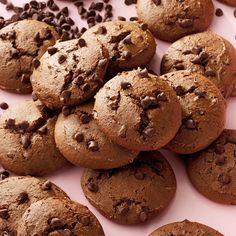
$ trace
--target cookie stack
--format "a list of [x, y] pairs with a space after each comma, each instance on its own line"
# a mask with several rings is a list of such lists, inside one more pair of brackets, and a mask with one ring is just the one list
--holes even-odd
[[[32, 91], [33, 101], [28, 101], [10, 107], [0, 118], [0, 162], [3, 167], [19, 175], [41, 176], [53, 172], [70, 163], [85, 168], [81, 180], [81, 186], [88, 201], [105, 217], [120, 224], [137, 224], [145, 222], [155, 217], [166, 208], [174, 197], [177, 187], [175, 175], [169, 163], [159, 151], [163, 148], [184, 156], [188, 161], [188, 172], [191, 180], [198, 190], [211, 200], [227, 204], [236, 204], [236, 196], [234, 180], [236, 155], [236, 130], [225, 130], [226, 108], [226, 98], [236, 95], [236, 53], [234, 47], [226, 40], [211, 32], [202, 32], [210, 25], [213, 15], [213, 5], [210, 0], [177, 2], [173, 1], [167, 6], [165, 1], [141, 0], [137, 2], [137, 10], [140, 21], [124, 21], [118, 20], [101, 23], [87, 30], [80, 38], [66, 41], [60, 40], [56, 41], [59, 37], [51, 26], [34, 20], [24, 20], [9, 25], [0, 31], [0, 52], [8, 55], [0, 65], [3, 72], [0, 76], [0, 88], [19, 93], [28, 93]], [[0, 228], [5, 235], [87, 235], [104, 235], [103, 229], [94, 215], [85, 207], [70, 200], [66, 194], [51, 182], [33, 177], [12, 177], [0, 182], [1, 187], [0, 194]], [[160, 228], [150, 235], [178, 235], [186, 231], [190, 235], [222, 235], [209, 227], [193, 222], [184, 221], [171, 224]], [[145, 68], [156, 53], [156, 44], [153, 34], [158, 38], [174, 42], [166, 52], [161, 63], [161, 77]], [[176, 9], [175, 14], [166, 16], [170, 9]]]

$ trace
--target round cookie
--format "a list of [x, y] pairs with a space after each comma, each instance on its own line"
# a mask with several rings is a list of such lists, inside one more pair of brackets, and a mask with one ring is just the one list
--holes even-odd
[[236, 0], [217, 0], [228, 5], [236, 7]]
[[56, 119], [57, 117], [47, 108], [39, 102], [34, 103], [33, 101], [27, 101], [10, 107], [7, 111], [4, 112], [0, 118], [0, 163], [5, 168], [19, 175], [36, 175], [34, 176], [44, 175], [52, 172], [66, 165], [67, 162], [56, 147], [54, 136], [54, 131]]
[[106, 83], [102, 89], [96, 94], [96, 99], [94, 108], [95, 112], [95, 119], [96, 119], [100, 129], [114, 142], [128, 149], [135, 150], [157, 150], [165, 145], [175, 136], [181, 123], [181, 108], [174, 90], [165, 81], [161, 80], [158, 76], [149, 74], [145, 68], [144, 70], [135, 70], [121, 73]]
[[203, 236], [208, 236], [206, 235], [213, 236], [223, 236], [223, 234], [222, 234], [217, 231], [213, 229], [208, 226], [195, 222], [191, 222], [187, 220], [180, 222], [176, 222], [165, 225], [157, 229], [148, 236], [166, 236], [171, 235], [175, 236], [179, 235]]
[[186, 69], [191, 71], [200, 73], [204, 75], [210, 80], [215, 83], [225, 97], [234, 96], [236, 95], [236, 51], [233, 45], [231, 44], [225, 39], [211, 32], [204, 32], [202, 33], [194, 34], [183, 38], [174, 43], [168, 48], [163, 57], [161, 64], [161, 73], [164, 74], [173, 71]]
[[69, 198], [60, 188], [53, 184], [49, 181], [32, 177], [21, 177], [10, 177], [0, 182], [0, 229], [1, 235], [17, 235], [17, 229], [19, 221], [21, 217], [29, 206], [33, 203], [39, 200], [44, 199], [51, 197], [65, 198]]
[[0, 88], [11, 92], [20, 93], [30, 93], [32, 89], [30, 81], [30, 77], [33, 71], [33, 69], [39, 67], [39, 60], [43, 54], [44, 54], [48, 47], [54, 45], [59, 36], [53, 27], [45, 23], [34, 20], [23, 20], [11, 24], [5, 27], [0, 30], [0, 53], [1, 57], [0, 66]]
[[53, 198], [49, 198], [34, 203], [26, 210], [19, 223], [18, 232], [17, 236], [25, 236], [29, 235], [34, 236], [42, 235], [59, 236], [92, 236], [105, 236], [102, 227], [97, 219], [90, 210], [86, 207], [76, 202], [65, 199]]
[[40, 65], [33, 73], [31, 79], [34, 93], [44, 104], [50, 108], [61, 108], [64, 106], [68, 106], [77, 105], [91, 98], [103, 84], [104, 77], [108, 63], [108, 52], [97, 40], [85, 40], [81, 38], [62, 42], [58, 42], [44, 54], [40, 61]]
[[98, 128], [93, 116], [93, 108], [94, 104], [92, 101], [91, 103], [79, 106], [75, 109], [71, 109], [70, 114], [64, 113], [66, 112], [60, 114], [56, 123], [55, 130], [55, 140], [58, 148], [65, 158], [69, 161], [75, 165], [81, 166], [93, 169], [109, 169], [122, 166], [132, 162], [138, 154], [138, 152], [128, 150], [110, 141]]
[[221, 133], [224, 129], [226, 117], [226, 102], [222, 95], [215, 85], [201, 74], [187, 71], [178, 71], [174, 72], [171, 72], [160, 77], [168, 82], [173, 88], [175, 90], [182, 108], [182, 124], [176, 135], [166, 147], [166, 148], [178, 153], [187, 154], [199, 151], [211, 144]]
[[121, 71], [128, 70], [139, 67], [146, 66], [150, 62], [154, 55], [156, 51], [156, 44], [155, 40], [153, 36], [147, 28], [146, 24], [140, 24], [136, 22], [124, 21], [112, 21], [101, 23], [87, 30], [82, 36], [86, 39], [90, 39], [92, 38], [97, 39], [108, 49], [109, 53], [110, 63], [109, 61], [108, 71], [111, 75]]
[[147, 24], [149, 29], [156, 37], [162, 40], [173, 42], [184, 36], [194, 33], [205, 31], [211, 23], [214, 15], [214, 8], [212, 0], [187, 0], [183, 1], [171, 0], [137, 0], [137, 14], [140, 20]]
[[211, 200], [224, 204], [236, 205], [236, 130], [228, 130], [226, 129], [216, 141], [206, 149], [201, 152], [191, 156], [192, 158], [188, 160], [188, 164], [187, 168], [189, 177], [191, 181], [198, 191]]
[[155, 151], [153, 152], [142, 152], [134, 162], [126, 166], [110, 170], [94, 170], [86, 169], [82, 176], [81, 182], [82, 188], [86, 197], [93, 206], [102, 214], [111, 220], [121, 224], [136, 224], [144, 222], [158, 215], [163, 209], [167, 207], [174, 196], [176, 191], [176, 181], [174, 173], [171, 167], [165, 158], [158, 152]]

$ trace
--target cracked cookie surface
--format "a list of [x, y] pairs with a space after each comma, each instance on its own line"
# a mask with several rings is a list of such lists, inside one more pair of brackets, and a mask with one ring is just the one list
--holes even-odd
[[54, 45], [59, 36], [53, 27], [43, 22], [32, 20], [24, 20], [17, 22], [13, 23], [5, 27], [0, 30], [0, 54], [2, 55], [0, 65], [0, 88], [11, 92], [20, 93], [30, 93], [32, 90], [30, 79], [33, 70], [39, 66], [39, 60], [43, 54], [44, 54], [48, 47]]
[[40, 102], [27, 101], [13, 106], [5, 112], [2, 115], [0, 119], [0, 163], [7, 169], [15, 173], [22, 175], [35, 175], [37, 176], [52, 172], [66, 165], [67, 162], [56, 147], [54, 136], [54, 130], [57, 117], [52, 111], [47, 108]]
[[212, 200], [220, 203], [227, 204], [236, 205], [236, 130], [232, 130], [226, 129], [220, 136], [216, 141], [203, 151], [191, 156], [188, 162], [187, 170], [191, 181], [198, 191], [208, 198]]
[[144, 222], [158, 215], [162, 210], [168, 206], [175, 194], [176, 188], [176, 181], [174, 173], [171, 167], [165, 158], [159, 152], [155, 151], [156, 152], [141, 152], [138, 157], [134, 162], [126, 166], [110, 170], [94, 170], [86, 169], [82, 176], [81, 182], [82, 188], [86, 197], [93, 206], [109, 219], [122, 224], [136, 224]]
[[76, 202], [71, 201], [67, 199], [59, 199], [54, 197], [39, 201], [33, 204], [26, 210], [19, 223], [18, 232], [17, 236], [29, 236], [27, 235], [36, 236], [40, 235], [43, 236], [104, 236], [104, 233], [102, 227], [97, 219], [88, 208]]
[[0, 182], [0, 235], [4, 235], [17, 236], [17, 229], [19, 221], [22, 216], [28, 207], [33, 203], [42, 199], [53, 197], [64, 198], [68, 198], [66, 194], [58, 187], [49, 181], [43, 179], [31, 177], [21, 177], [10, 177]]
[[187, 220], [185, 220], [181, 222], [176, 222], [165, 225], [157, 229], [148, 236], [178, 236], [182, 235], [191, 236], [208, 236], [206, 235], [213, 236], [223, 236], [223, 235], [214, 229], [200, 223], [196, 222], [191, 222]]
[[207, 29], [211, 23], [213, 18], [214, 12], [214, 8], [212, 0], [184, 0], [186, 1], [178, 0], [137, 0], [137, 12], [139, 19], [148, 25], [148, 27], [157, 38], [161, 39], [166, 41], [173, 42], [182, 37], [194, 33], [201, 32]]
[[34, 93], [40, 100], [50, 108], [56, 108], [60, 109], [66, 106], [70, 106], [77, 105], [87, 100], [93, 96], [103, 84], [104, 77], [108, 63], [108, 52], [98, 41], [94, 40], [80, 38], [64, 42], [58, 42], [44, 54], [40, 61], [39, 67], [33, 72], [31, 80]]
[[93, 110], [94, 102], [90, 102], [90, 103], [83, 105], [77, 107], [72, 109], [69, 115], [61, 113], [58, 118], [55, 128], [55, 140], [58, 148], [65, 158], [75, 165], [81, 166], [94, 169], [109, 169], [125, 165], [132, 162], [135, 157], [137, 156], [138, 152], [128, 150], [114, 143], [108, 139], [98, 127], [94, 119], [93, 114]]
[[236, 95], [236, 51], [233, 45], [225, 39], [211, 32], [204, 32], [202, 33], [194, 34], [183, 38], [177, 41], [170, 46], [165, 53], [162, 60], [161, 65], [161, 73], [164, 74], [172, 71], [181, 70], [189, 70], [193, 72], [197, 72], [202, 74], [206, 76], [210, 81], [214, 82], [223, 94], [225, 98]]
[[224, 129], [226, 117], [226, 102], [220, 92], [214, 84], [202, 75], [197, 73], [186, 71], [179, 71], [175, 72], [171, 72], [160, 77], [164, 80], [168, 81], [173, 88], [175, 90], [182, 108], [182, 124], [175, 136], [166, 147], [174, 152], [183, 154], [192, 153], [199, 151], [206, 147], [218, 137]]
[[145, 24], [140, 24], [135, 22], [121, 21], [116, 20], [99, 24], [87, 30], [83, 35], [84, 38], [93, 38], [97, 39], [108, 49], [109, 55], [110, 60], [108, 68], [108, 73], [113, 74], [122, 71], [144, 66], [148, 64], [154, 55], [156, 51], [156, 44], [153, 36], [147, 28]]
[[181, 122], [181, 108], [175, 92], [167, 82], [160, 79], [158, 76], [149, 74], [146, 69], [143, 70], [135, 70], [119, 74], [106, 83], [102, 89], [96, 94], [96, 99], [94, 108], [95, 112], [95, 119], [100, 129], [114, 142], [128, 149], [135, 150], [156, 150], [167, 144], [176, 134]]

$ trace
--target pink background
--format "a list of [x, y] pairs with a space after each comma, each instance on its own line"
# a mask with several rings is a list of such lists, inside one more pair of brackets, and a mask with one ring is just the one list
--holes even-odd
[[[208, 225], [218, 230], [228, 236], [236, 236], [236, 226], [235, 222], [236, 216], [236, 206], [226, 206], [215, 203], [208, 200], [197, 192], [193, 187], [187, 178], [184, 166], [181, 160], [169, 152], [163, 151], [171, 164], [176, 174], [178, 187], [176, 195], [169, 207], [160, 215], [146, 224], [137, 226], [124, 226], [113, 223], [102, 216], [90, 205], [84, 196], [80, 186], [80, 179], [82, 168], [74, 167], [67, 167], [47, 177], [60, 186], [63, 190], [67, 192], [71, 198], [89, 207], [100, 221], [107, 236], [142, 236], [147, 235], [160, 226], [172, 222], [187, 219], [200, 222]], [[215, 17], [211, 29], [215, 32], [223, 36], [231, 42], [236, 48], [236, 42], [235, 38], [236, 32], [236, 18], [233, 17], [233, 8], [229, 7], [214, 1], [215, 8], [220, 7], [224, 12], [224, 16], [220, 17]], [[130, 17], [136, 15], [134, 5], [128, 7], [123, 4], [123, 0], [111, 0], [115, 10], [115, 18], [119, 15]], [[236, 98], [230, 98], [228, 104], [226, 128], [236, 128]], [[157, 53], [151, 64], [153, 70], [159, 73], [159, 66], [161, 57], [170, 44], [157, 40]], [[29, 99], [31, 96], [23, 96], [11, 94], [0, 90], [0, 102], [4, 101], [11, 105], [22, 100]], [[62, 6], [69, 5], [73, 18], [79, 26], [84, 25], [76, 12], [76, 8], [69, 3], [58, 1], [58, 4]], [[0, 15], [7, 17], [7, 13], [4, 6], [0, 4]], [[19, 5], [25, 1], [19, 0], [12, 2]], [[87, 3], [92, 2], [88, 0]]]

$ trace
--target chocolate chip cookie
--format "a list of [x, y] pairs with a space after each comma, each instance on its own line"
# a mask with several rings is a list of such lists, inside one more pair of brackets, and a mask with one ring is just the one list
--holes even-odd
[[135, 70], [121, 73], [106, 83], [102, 89], [96, 94], [96, 99], [94, 108], [95, 112], [95, 118], [97, 121], [99, 128], [114, 142], [128, 149], [135, 150], [156, 150], [167, 144], [176, 134], [181, 123], [181, 107], [175, 92], [167, 82], [155, 75], [149, 74], [147, 70], [143, 69], [144, 70]]
[[201, 74], [188, 71], [178, 71], [174, 72], [171, 72], [160, 77], [168, 82], [175, 90], [182, 108], [182, 124], [176, 135], [166, 147], [174, 152], [183, 154], [192, 153], [199, 151], [211, 144], [221, 133], [224, 129], [226, 117], [226, 102], [222, 95], [215, 85]]
[[55, 140], [58, 148], [65, 158], [69, 161], [75, 165], [81, 166], [93, 169], [109, 169], [122, 166], [132, 162], [134, 158], [138, 155], [138, 152], [128, 150], [114, 143], [107, 138], [98, 128], [93, 116], [93, 108], [94, 104], [92, 101], [91, 103], [79, 106], [71, 111], [66, 110], [69, 114], [65, 112], [60, 114], [56, 123], [55, 130]]
[[223, 236], [223, 234], [222, 234], [217, 231], [213, 229], [208, 226], [195, 222], [191, 222], [187, 220], [184, 220], [186, 221], [172, 223], [165, 225], [159, 228], [149, 235], [150, 236], [165, 236], [169, 235], [174, 236], [182, 235], [200, 236], [208, 236], [206, 235], [213, 236]]
[[54, 28], [43, 22], [32, 20], [23, 20], [18, 22], [13, 23], [5, 27], [0, 30], [0, 53], [1, 57], [0, 64], [0, 88], [11, 92], [20, 93], [30, 93], [32, 89], [30, 81], [30, 77], [33, 71], [33, 69], [38, 67], [40, 63], [39, 61], [40, 57], [44, 54], [48, 47], [54, 45], [59, 36]]
[[57, 149], [54, 138], [54, 129], [57, 116], [51, 111], [39, 102], [34, 103], [33, 101], [27, 101], [10, 107], [0, 118], [0, 163], [5, 168], [19, 175], [33, 175], [38, 176], [50, 173], [66, 165], [67, 162]]
[[217, 0], [228, 5], [236, 7], [236, 0]]
[[142, 23], [140, 24], [136, 22], [122, 21], [117, 20], [98, 24], [91, 28], [84, 33], [83, 37], [86, 39], [92, 38], [97, 39], [108, 49], [109, 53], [110, 60], [108, 69], [108, 73], [113, 74], [120, 71], [128, 70], [139, 67], [146, 66], [150, 61], [154, 55], [156, 51], [156, 45], [155, 40], [153, 36], [147, 28], [147, 25]]
[[152, 152], [141, 152], [138, 157], [133, 163], [126, 166], [110, 170], [92, 170], [88, 169], [84, 171], [81, 181], [82, 188], [86, 197], [93, 206], [102, 214], [109, 219], [121, 224], [136, 224], [144, 222], [158, 215], [162, 210], [168, 206], [175, 194], [176, 188], [176, 183], [175, 176], [171, 167], [165, 158], [159, 153], [159, 152], [156, 151]]
[[201, 193], [208, 198], [219, 203], [236, 205], [236, 164], [236, 130], [228, 130], [226, 129], [216, 141], [206, 149], [201, 152], [194, 155], [189, 159], [187, 168], [190, 179], [193, 184], [197, 189]]
[[10, 177], [0, 182], [0, 235], [8, 235], [13, 236], [17, 235], [17, 229], [19, 221], [21, 217], [29, 206], [33, 203], [39, 200], [48, 198], [50, 197], [67, 198], [67, 195], [58, 187], [49, 181], [32, 177]]
[[61, 108], [64, 106], [68, 106], [77, 105], [91, 98], [103, 84], [104, 77], [108, 63], [108, 52], [98, 41], [94, 40], [80, 38], [72, 40], [57, 43], [46, 52], [41, 59], [39, 67], [34, 72], [31, 79], [34, 93], [44, 104], [51, 108]]
[[200, 0], [196, 1], [190, 0], [181, 1], [173, 0], [137, 0], [137, 13], [140, 20], [147, 24], [152, 33], [158, 38], [166, 41], [173, 42], [182, 37], [190, 34], [204, 31], [208, 28], [212, 21], [214, 13], [214, 8], [212, 0]]
[[71, 201], [68, 199], [61, 199], [53, 197], [39, 201], [34, 203], [26, 210], [19, 223], [18, 232], [17, 236], [25, 236], [29, 235], [33, 236], [44, 235], [57, 236], [55, 235], [68, 236], [104, 236], [104, 233], [102, 227], [97, 219], [88, 208], [76, 202]]
[[202, 33], [194, 34], [183, 38], [172, 44], [169, 48], [165, 53], [162, 60], [161, 66], [161, 70], [162, 74], [178, 70], [189, 70], [200, 73], [204, 75], [210, 80], [215, 83], [225, 97], [234, 96], [236, 95], [236, 51], [233, 45], [231, 44], [225, 39], [211, 32], [204, 32]]

